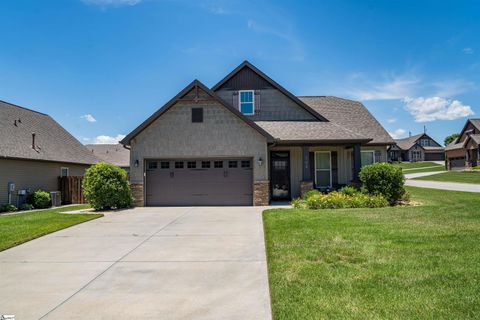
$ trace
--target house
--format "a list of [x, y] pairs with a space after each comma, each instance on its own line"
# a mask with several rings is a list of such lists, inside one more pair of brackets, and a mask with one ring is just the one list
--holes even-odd
[[469, 119], [464, 126], [458, 138], [446, 147], [447, 166], [451, 170], [467, 168], [480, 165], [480, 119]]
[[47, 191], [58, 191], [58, 176], [81, 176], [90, 165], [99, 161], [91, 152], [48, 115], [22, 107], [0, 100], [0, 204], [10, 203], [16, 205], [23, 203], [28, 192], [40, 189]]
[[360, 102], [329, 96], [296, 97], [246, 60], [210, 89], [196, 79], [124, 138], [121, 143], [130, 149], [130, 176], [132, 188], [137, 205], [268, 205], [270, 201], [287, 200], [298, 197], [304, 192], [313, 188], [328, 189], [357, 182], [361, 165], [387, 161], [387, 146], [395, 143], [387, 132]]
[[445, 161], [445, 149], [431, 137], [425, 133], [420, 134], [415, 135], [402, 139], [396, 139], [394, 144], [388, 150], [389, 161], [408, 161], [412, 162], [421, 161]]
[[124, 147], [120, 144], [88, 144], [84, 146], [86, 146], [96, 157], [100, 159], [104, 162], [112, 164], [121, 168], [128, 172], [130, 165], [130, 151]]

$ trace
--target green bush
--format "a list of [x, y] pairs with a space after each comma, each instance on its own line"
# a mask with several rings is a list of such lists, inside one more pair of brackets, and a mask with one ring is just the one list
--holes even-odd
[[332, 192], [327, 194], [315, 193], [304, 199], [295, 199], [292, 203], [294, 208], [323, 209], [357, 208], [375, 208], [388, 206], [389, 202], [381, 195], [370, 195], [361, 193], [357, 191], [355, 193], [349, 195], [342, 192]]
[[352, 186], [344, 186], [344, 187], [340, 189], [340, 192], [346, 195], [350, 195], [351, 196], [355, 195], [359, 193], [359, 190]]
[[9, 204], [5, 204], [1, 206], [0, 207], [0, 212], [12, 212], [17, 211], [17, 207], [15, 205]]
[[83, 182], [83, 191], [86, 199], [94, 209], [98, 210], [107, 209], [114, 209], [130, 207], [132, 205], [133, 199], [126, 171], [116, 166], [105, 163], [97, 163], [86, 170]]
[[472, 170], [476, 171], [480, 171], [480, 166], [476, 166], [472, 167]]
[[26, 200], [27, 204], [33, 205], [34, 208], [39, 209], [49, 208], [51, 205], [51, 201], [50, 194], [47, 192], [42, 190], [38, 190], [34, 192], [29, 194], [28, 195]]
[[381, 195], [388, 200], [389, 204], [394, 204], [401, 200], [405, 193], [404, 184], [404, 177], [401, 168], [387, 163], [378, 163], [365, 166], [361, 169], [360, 175], [360, 179], [362, 183], [362, 189], [367, 193], [373, 195]]
[[319, 191], [315, 189], [308, 191], [304, 193], [303, 198], [305, 200], [313, 196], [321, 194], [320, 191]]
[[21, 205], [19, 209], [22, 210], [30, 210], [34, 209], [34, 206], [31, 204], [25, 203]]

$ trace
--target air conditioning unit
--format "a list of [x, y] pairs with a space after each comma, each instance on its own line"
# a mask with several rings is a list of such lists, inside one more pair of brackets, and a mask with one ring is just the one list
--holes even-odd
[[61, 205], [61, 192], [59, 191], [53, 191], [51, 192], [50, 192], [52, 207], [62, 206]]

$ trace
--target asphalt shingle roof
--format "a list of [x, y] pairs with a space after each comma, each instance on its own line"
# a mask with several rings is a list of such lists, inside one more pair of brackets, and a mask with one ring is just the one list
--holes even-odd
[[[368, 144], [394, 144], [395, 142], [388, 133], [381, 125], [371, 114], [363, 104], [357, 101], [350, 100], [331, 96], [300, 96], [298, 98], [334, 124], [364, 137], [372, 139]], [[344, 135], [339, 131], [336, 138], [341, 139]]]
[[[77, 140], [53, 119], [48, 115], [31, 110], [5, 102], [0, 101], [0, 157], [5, 158], [13, 158], [39, 160], [85, 164], [92, 164], [100, 161], [88, 149]], [[35, 150], [32, 146], [32, 133], [35, 133]]]
[[86, 146], [92, 153], [103, 161], [109, 163], [113, 164], [120, 167], [130, 167], [130, 151], [124, 147], [120, 144], [90, 144]]
[[480, 144], [480, 134], [474, 134], [470, 135], [470, 137], [476, 144]]
[[368, 142], [371, 138], [354, 132], [332, 122], [310, 121], [256, 121], [257, 125], [258, 125], [277, 139], [285, 141], [315, 141], [320, 142], [359, 141]]

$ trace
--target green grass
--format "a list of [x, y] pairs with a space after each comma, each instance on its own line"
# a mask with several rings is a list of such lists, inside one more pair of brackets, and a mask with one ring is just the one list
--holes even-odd
[[480, 318], [480, 223], [480, 204], [478, 194], [427, 189], [409, 188], [413, 201], [420, 202], [422, 206], [414, 206], [374, 209], [315, 210], [287, 209], [272, 209], [264, 212], [264, 222], [273, 313], [275, 319], [474, 319]]
[[445, 167], [443, 166], [437, 166], [439, 167], [429, 168], [422, 168], [405, 171], [402, 172], [405, 174], [421, 173], [424, 172], [432, 172], [445, 171]]
[[436, 181], [451, 182], [465, 183], [476, 184], [480, 184], [480, 172], [476, 171], [470, 171], [472, 172], [466, 171], [465, 172], [459, 171], [449, 171], [449, 172], [436, 175], [429, 176], [417, 178], [415, 179], [424, 180]]
[[71, 206], [67, 208], [60, 208], [42, 211], [35, 211], [10, 215], [0, 215], [0, 251], [4, 250], [47, 234], [87, 221], [104, 216], [101, 214], [61, 214], [62, 211], [72, 211], [90, 207], [87, 205], [79, 205], [77, 206]]
[[393, 165], [401, 167], [403, 169], [415, 169], [419, 168], [430, 167], [439, 166], [444, 167], [444, 165], [440, 165], [436, 163], [432, 162], [404, 162], [400, 163], [394, 163]]

